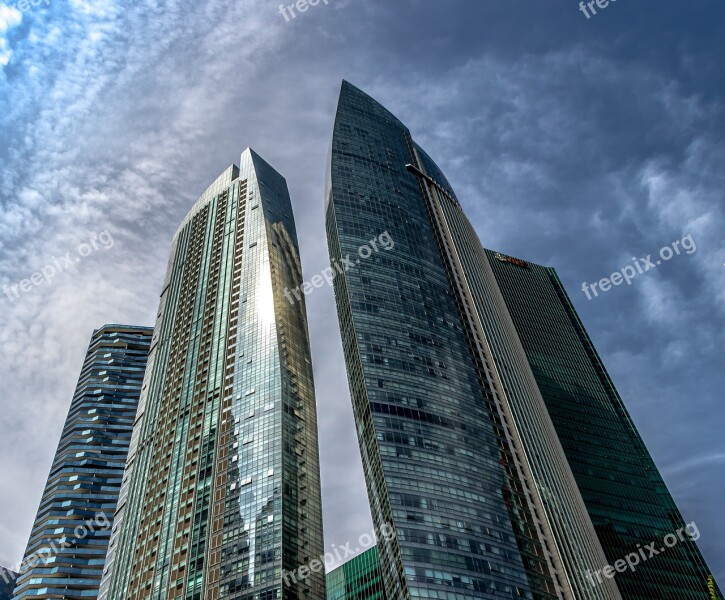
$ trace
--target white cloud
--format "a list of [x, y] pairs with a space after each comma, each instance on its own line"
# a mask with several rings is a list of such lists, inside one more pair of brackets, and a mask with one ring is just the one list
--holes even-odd
[[22, 14], [15, 7], [10, 7], [5, 4], [0, 3], [0, 67], [6, 66], [9, 62], [12, 56], [12, 51], [9, 47], [8, 41], [6, 35], [7, 31], [19, 25], [22, 21]]
[[22, 13], [14, 7], [7, 6], [6, 4], [0, 3], [0, 33], [5, 33], [10, 29], [18, 25], [22, 22]]

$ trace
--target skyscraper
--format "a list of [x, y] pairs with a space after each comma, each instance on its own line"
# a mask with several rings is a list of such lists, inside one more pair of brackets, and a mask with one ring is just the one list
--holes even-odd
[[385, 595], [379, 561], [377, 547], [373, 547], [349, 560], [327, 574], [326, 578], [327, 592], [327, 600], [385, 600]]
[[45, 598], [87, 599], [97, 597], [109, 542], [114, 512], [116, 508], [152, 336], [151, 328], [116, 325], [107, 325], [93, 332], [79, 379], [33, 527], [14, 594], [16, 599]]
[[482, 248], [445, 177], [397, 118], [367, 95], [345, 81], [342, 89], [333, 132], [326, 195], [327, 234], [331, 260], [339, 263], [384, 230], [395, 241], [395, 251], [371, 256], [335, 280], [335, 293], [358, 435], [375, 526], [394, 525], [398, 537], [379, 545], [381, 567], [388, 600], [413, 597], [448, 598], [453, 591], [457, 598], [541, 598], [620, 599], [615, 582], [608, 580], [593, 588], [585, 578], [586, 569], [604, 560], [604, 554]]
[[[624, 600], [662, 599], [682, 600], [707, 598], [710, 573], [696, 545], [688, 534], [683, 541], [675, 532], [687, 526], [574, 308], [555, 270], [487, 250], [487, 256], [577, 482], [609, 563], [613, 563], [656, 541], [654, 557], [648, 550], [633, 570], [628, 568], [616, 574], [616, 580]], [[700, 532], [694, 525], [689, 532]], [[604, 565], [597, 565], [592, 571], [601, 569]]]
[[300, 287], [302, 277], [297, 238], [286, 180], [249, 148], [242, 154], [240, 166], [231, 165], [198, 200], [175, 234], [137, 420], [101, 595], [115, 600], [183, 598], [271, 600], [281, 598], [324, 600], [324, 574], [318, 570], [305, 579], [290, 578], [287, 586], [282, 577], [322, 556], [323, 546], [315, 397], [304, 299], [289, 303], [283, 291]]
[[11, 600], [15, 585], [15, 581], [17, 577], [17, 573], [3, 567], [0, 567], [0, 600]]

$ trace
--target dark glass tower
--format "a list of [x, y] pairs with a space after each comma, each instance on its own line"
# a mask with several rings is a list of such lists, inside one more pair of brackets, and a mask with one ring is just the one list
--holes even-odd
[[11, 600], [17, 576], [17, 574], [10, 570], [0, 566], [0, 600]]
[[379, 103], [345, 81], [342, 88], [332, 139], [326, 197], [328, 241], [332, 261], [339, 263], [386, 230], [396, 243], [393, 252], [377, 253], [335, 279], [335, 292], [357, 428], [375, 526], [394, 525], [397, 538], [380, 544], [380, 563], [389, 600], [413, 597], [444, 598], [452, 591], [460, 598], [535, 598], [618, 599], [620, 594], [611, 580], [592, 590], [584, 576], [587, 567], [605, 558], [594, 530], [480, 244], [444, 175], [412, 138], [407, 128]]
[[106, 325], [93, 333], [76, 389], [32, 530], [15, 591], [15, 598], [63, 598], [73, 600], [97, 597], [119, 494], [153, 331], [149, 328], [114, 325]]
[[377, 547], [373, 547], [326, 574], [327, 600], [385, 600], [385, 595], [379, 561]]
[[[613, 563], [655, 540], [657, 550], [664, 546], [663, 539], [686, 525], [575, 310], [555, 270], [486, 250], [487, 256], [558, 434], [609, 563]], [[695, 543], [688, 541], [678, 543], [664, 552], [616, 575], [617, 584], [625, 600], [694, 600], [708, 598], [709, 571]], [[600, 569], [605, 565], [595, 565], [592, 570]]]
[[238, 600], [325, 599], [324, 575], [319, 569], [305, 579], [283, 577], [323, 555], [323, 543], [315, 397], [304, 299], [290, 302], [284, 292], [301, 286], [302, 278], [297, 238], [286, 180], [249, 148], [242, 154], [240, 166], [231, 165], [199, 199], [176, 233], [162, 291], [156, 329], [123, 489], [101, 596], [115, 600], [180, 598], [191, 600], [224, 598]]

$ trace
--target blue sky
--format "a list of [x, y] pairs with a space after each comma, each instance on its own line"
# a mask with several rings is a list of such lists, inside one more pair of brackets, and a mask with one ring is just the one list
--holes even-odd
[[[327, 264], [323, 211], [325, 161], [340, 81], [348, 78], [394, 111], [447, 174], [485, 246], [557, 268], [686, 519], [698, 523], [701, 547], [715, 575], [725, 581], [725, 521], [720, 513], [725, 489], [724, 403], [725, 291], [724, 108], [725, 5], [717, 0], [676, 1], [620, 0], [587, 21], [574, 0], [504, 2], [495, 0], [328, 0], [287, 22], [274, 1], [240, 0], [185, 1], [44, 0], [37, 6], [0, 3], [0, 287], [13, 285], [49, 265], [63, 266], [50, 284], [42, 281], [15, 297], [0, 294], [0, 451], [3, 485], [0, 491], [0, 564], [13, 565], [21, 558], [91, 331], [106, 322], [153, 324], [172, 234], [200, 192], [249, 145], [287, 177], [294, 204], [306, 279]], [[370, 530], [370, 518], [356, 442], [331, 289], [322, 288], [308, 298], [321, 430], [323, 493], [327, 545], [343, 544]], [[590, 301], [580, 290], [583, 281], [594, 282], [689, 234], [698, 248]], [[114, 242], [80, 256], [77, 247], [106, 231]]]

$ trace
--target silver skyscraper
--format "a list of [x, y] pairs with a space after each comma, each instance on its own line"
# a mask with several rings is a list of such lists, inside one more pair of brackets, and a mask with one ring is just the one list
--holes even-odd
[[315, 570], [306, 578], [283, 577], [322, 555], [323, 547], [316, 409], [304, 299], [290, 304], [283, 291], [300, 286], [302, 277], [297, 238], [286, 180], [249, 148], [242, 154], [240, 166], [230, 166], [199, 199], [176, 233], [163, 286], [157, 324], [118, 515], [102, 595], [113, 600], [183, 598], [191, 600], [214, 599], [274, 600], [279, 598], [323, 600], [325, 574]]
[[604, 561], [604, 554], [480, 242], [444, 175], [395, 116], [360, 90], [345, 82], [342, 87], [332, 142], [326, 197], [327, 229], [331, 259], [338, 262], [383, 230], [389, 232], [396, 250], [367, 259], [335, 280], [335, 290], [353, 404], [375, 526], [393, 525], [398, 537], [380, 544], [381, 567], [388, 599], [435, 598], [564, 598], [571, 600], [617, 600], [621, 597], [613, 580], [593, 588], [585, 576], [587, 569]]

